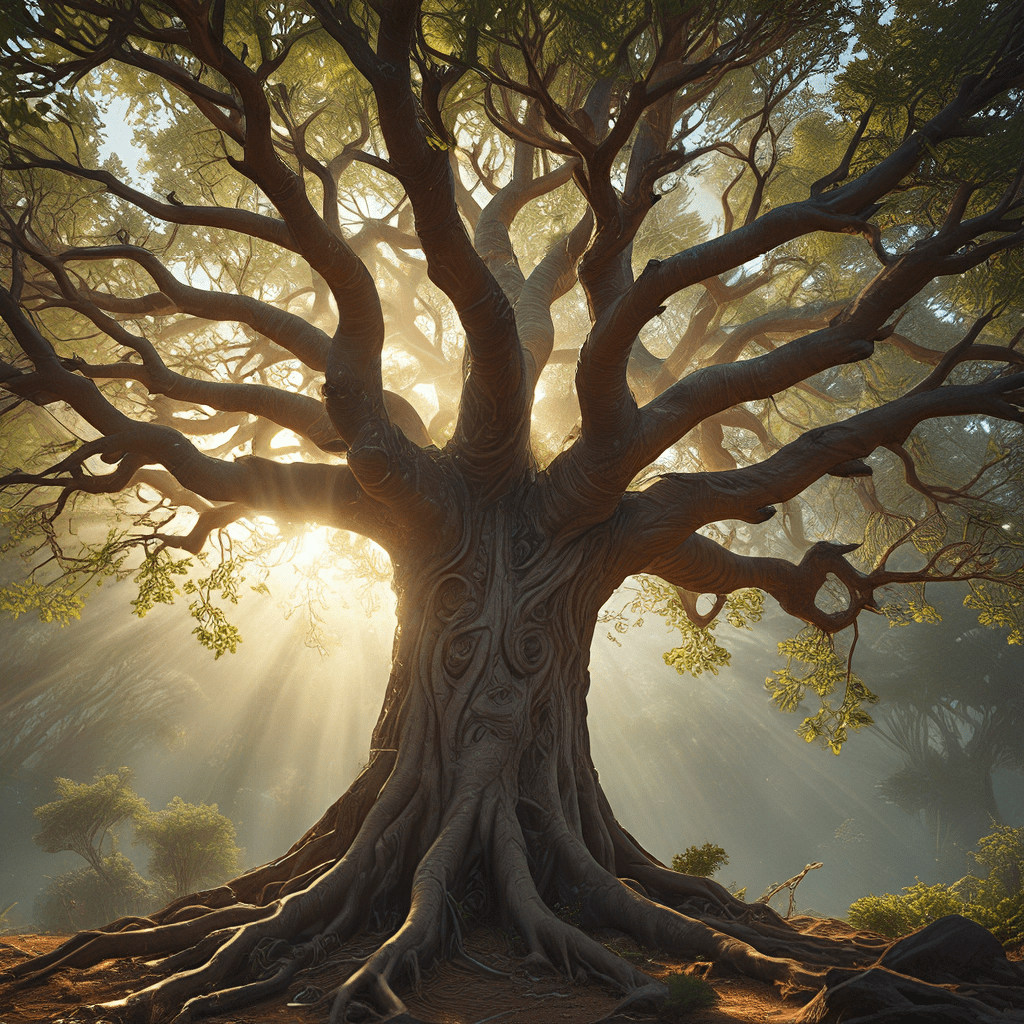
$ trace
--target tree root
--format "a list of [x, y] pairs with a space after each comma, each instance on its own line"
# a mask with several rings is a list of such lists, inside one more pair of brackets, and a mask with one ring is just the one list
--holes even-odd
[[[884, 1024], [883, 1010], [931, 999], [951, 1021], [986, 1020], [993, 1007], [1024, 1006], [1024, 976], [987, 939], [947, 919], [895, 945], [861, 932], [836, 938], [812, 933], [814, 922], [787, 921], [763, 904], [745, 904], [715, 882], [674, 873], [644, 853], [628, 833], [596, 813], [593, 799], [567, 801], [554, 778], [534, 777], [538, 798], [524, 797], [507, 775], [492, 774], [486, 783], [450, 785], [443, 816], [439, 815], [435, 779], [426, 777], [416, 760], [391, 759], [392, 771], [368, 806], [365, 789], [379, 781], [379, 768], [368, 767], [355, 798], [365, 812], [346, 848], [328, 861], [322, 858], [343, 840], [321, 823], [284, 857], [222, 887], [176, 901], [148, 919], [127, 919], [74, 937], [54, 952], [11, 967], [16, 986], [40, 982], [55, 972], [124, 957], [144, 958], [158, 979], [123, 998], [79, 1011], [126, 1024], [186, 1024], [285, 992], [301, 973], [351, 963], [324, 991], [310, 985], [293, 998], [299, 1006], [329, 1005], [328, 1024], [371, 1013], [393, 1015], [407, 1012], [399, 993], [403, 985], [418, 987], [424, 968], [461, 950], [463, 903], [482, 896], [489, 917], [521, 937], [528, 968], [556, 971], [576, 983], [591, 978], [646, 1004], [666, 998], [667, 988], [622, 958], [588, 932], [612, 929], [649, 948], [711, 959], [752, 977], [813, 997], [801, 1018], [809, 1024], [838, 1022], [864, 995], [883, 1009], [863, 1021]], [[325, 816], [350, 836], [354, 812], [336, 804]], [[352, 941], [375, 923], [377, 932], [363, 958], [353, 957]], [[243, 902], [240, 894], [258, 894], [262, 902]], [[978, 953], [965, 959], [965, 943]]]
[[417, 868], [412, 885], [411, 906], [405, 921], [395, 934], [381, 945], [362, 967], [332, 993], [333, 1001], [328, 1024], [344, 1019], [345, 1012], [358, 994], [367, 993], [381, 1011], [387, 1013], [405, 1012], [404, 1005], [391, 989], [390, 980], [397, 967], [418, 975], [420, 959], [431, 959], [441, 948], [448, 893], [470, 840], [479, 810], [479, 799], [464, 792], [442, 827], [439, 835]]
[[246, 924], [268, 916], [274, 909], [270, 907], [236, 906], [189, 921], [124, 932], [92, 931], [80, 933], [50, 953], [17, 966], [11, 972], [19, 985], [35, 983], [62, 969], [88, 967], [109, 959], [139, 957], [173, 952], [190, 946], [208, 935], [211, 928], [223, 929]]

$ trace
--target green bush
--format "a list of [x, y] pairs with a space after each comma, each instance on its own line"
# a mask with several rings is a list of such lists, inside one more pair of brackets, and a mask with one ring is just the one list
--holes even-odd
[[988, 907], [979, 905], [972, 907], [971, 917], [990, 930], [1006, 948], [1013, 949], [1024, 946], [1024, 889], [1015, 894], [1007, 897]]
[[903, 890], [903, 895], [889, 894], [864, 896], [851, 905], [848, 918], [853, 927], [868, 929], [893, 938], [906, 934], [948, 914], [960, 914], [985, 926], [1009, 949], [1024, 944], [1024, 829], [998, 825], [991, 834], [980, 839], [972, 857], [986, 872], [981, 876], [969, 875], [952, 884], [926, 885], [920, 882]]
[[848, 918], [853, 927], [868, 929], [890, 937], [896, 937], [913, 931], [941, 917], [953, 914], [966, 914], [967, 905], [957, 892], [957, 883], [951, 886], [940, 883], [929, 886], [917, 880], [916, 884], [903, 890], [905, 895], [886, 894], [881, 896], [868, 895], [857, 900], [850, 907]]
[[729, 858], [724, 849], [707, 841], [703, 846], [690, 846], [681, 854], [674, 855], [671, 864], [672, 869], [681, 873], [706, 877], [712, 876], [715, 872], [728, 863]]
[[88, 866], [56, 876], [38, 895], [34, 904], [34, 921], [44, 931], [63, 933], [101, 926], [121, 917], [146, 915], [154, 906], [153, 891], [149, 883], [139, 875], [131, 861], [121, 853], [115, 853], [103, 859], [105, 878], [101, 877], [92, 866]]
[[972, 853], [972, 858], [988, 872], [983, 878], [967, 878], [972, 905], [973, 918], [990, 929], [1005, 946], [1013, 948], [1024, 944], [1024, 827], [997, 826], [991, 834], [979, 840], [978, 849]]

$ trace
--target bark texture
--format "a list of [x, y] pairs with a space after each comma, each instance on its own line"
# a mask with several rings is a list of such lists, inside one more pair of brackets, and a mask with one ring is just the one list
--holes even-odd
[[[116, 1002], [85, 1009], [84, 1016], [135, 1024], [186, 1023], [289, 991], [321, 1005], [325, 1020], [359, 1019], [369, 1009], [384, 1016], [405, 1012], [399, 993], [438, 957], [458, 955], [465, 916], [472, 915], [516, 935], [528, 960], [582, 982], [589, 976], [623, 991], [632, 1010], [655, 1009], [667, 992], [592, 935], [623, 932], [645, 946], [725, 962], [744, 973], [814, 997], [798, 1018], [809, 1023], [841, 1020], [895, 1021], [898, 1007], [942, 1006], [943, 1021], [992, 1021], [1005, 1006], [1024, 1006], [1024, 975], [987, 931], [962, 919], [947, 918], [896, 944], [852, 930], [844, 939], [818, 937], [812, 921], [789, 923], [763, 904], [747, 904], [711, 880], [679, 875], [652, 858], [614, 819], [590, 756], [586, 719], [588, 649], [597, 615], [616, 576], [614, 536], [598, 528], [564, 542], [536, 534], [522, 498], [537, 487], [528, 479], [493, 505], [477, 506], [467, 493], [458, 529], [447, 529], [440, 550], [425, 545], [395, 565], [399, 621], [391, 676], [366, 767], [344, 796], [283, 857], [213, 890], [181, 898], [148, 919], [124, 919], [98, 931], [81, 933], [50, 955], [17, 966], [14, 985], [40, 983], [57, 971], [81, 969], [114, 957], [138, 957], [155, 962], [153, 984]], [[345, 945], [368, 932], [379, 937], [377, 948], [337, 989], [311, 997], [302, 975], [344, 955]]]

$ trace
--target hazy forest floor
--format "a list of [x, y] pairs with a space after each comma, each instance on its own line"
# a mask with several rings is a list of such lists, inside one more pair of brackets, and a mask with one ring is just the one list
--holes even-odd
[[[478, 929], [466, 936], [465, 951], [478, 965], [462, 960], [443, 962], [424, 974], [420, 993], [402, 995], [413, 1017], [435, 1024], [479, 1024], [485, 1020], [511, 1024], [594, 1024], [612, 1014], [621, 996], [598, 984], [575, 985], [556, 975], [540, 977], [524, 968], [503, 937], [488, 929]], [[781, 999], [778, 989], [711, 965], [641, 950], [628, 939], [614, 939], [608, 944], [656, 978], [679, 971], [706, 976], [720, 997], [712, 1008], [696, 1010], [674, 1018], [692, 1024], [785, 1024], [793, 1018], [806, 999]], [[108, 961], [87, 970], [65, 972], [36, 987], [0, 992], [0, 1024], [66, 1020], [77, 1006], [117, 998], [133, 988], [143, 987], [149, 974], [143, 962]], [[325, 1016], [324, 1006], [315, 1011], [287, 1007], [287, 998], [279, 997], [257, 1006], [209, 1018], [210, 1024], [312, 1024]], [[29, 955], [48, 952], [66, 939], [66, 935], [8, 935], [0, 939], [0, 972]], [[348, 947], [348, 963], [326, 964], [297, 978], [287, 993], [289, 999], [308, 986], [328, 991], [356, 968], [360, 950]], [[655, 1020], [630, 1011], [614, 1020]], [[1023, 947], [1009, 953], [1010, 959], [1024, 960]]]

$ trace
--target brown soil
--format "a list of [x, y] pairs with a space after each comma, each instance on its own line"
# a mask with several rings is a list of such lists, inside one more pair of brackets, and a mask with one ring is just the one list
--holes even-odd
[[[439, 1024], [554, 1024], [593, 1024], [613, 1013], [622, 996], [596, 983], [580, 985], [524, 966], [501, 935], [480, 928], [465, 938], [467, 960], [443, 961], [422, 976], [419, 992], [402, 993], [412, 1017]], [[720, 970], [715, 966], [641, 950], [628, 939], [606, 939], [609, 945], [652, 976], [662, 978], [676, 971], [707, 978], [719, 997], [714, 1006], [676, 1017], [666, 1014], [661, 1020], [683, 1019], [689, 1024], [782, 1024], [792, 1020], [804, 1000], [782, 999], [777, 988]], [[62, 972], [42, 984], [13, 991], [0, 983], [0, 1024], [68, 1020], [78, 1005], [107, 1001], [144, 986], [151, 973], [142, 961], [107, 961], [87, 970]], [[314, 1010], [286, 1006], [304, 989], [330, 990], [358, 966], [358, 959], [375, 949], [368, 944], [365, 950], [349, 947], [330, 962], [297, 977], [284, 997], [208, 1019], [211, 1024], [313, 1024], [326, 1018], [326, 1004]], [[52, 935], [16, 935], [0, 939], [0, 971], [30, 955], [49, 952], [67, 937]], [[654, 1019], [628, 1009], [617, 1021]]]

